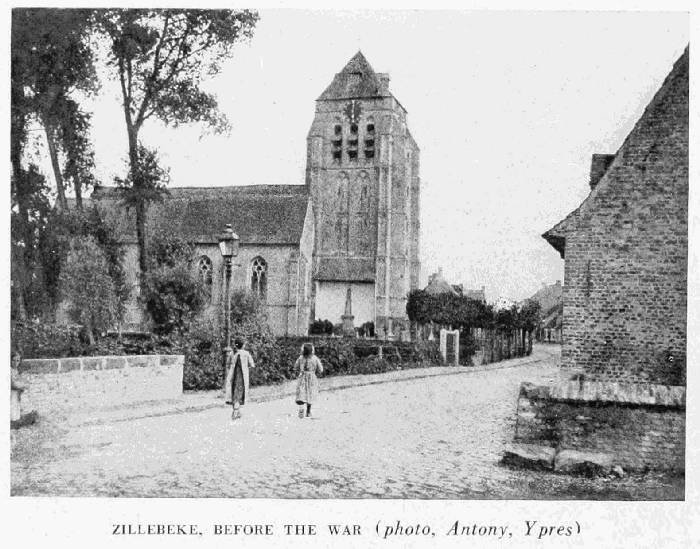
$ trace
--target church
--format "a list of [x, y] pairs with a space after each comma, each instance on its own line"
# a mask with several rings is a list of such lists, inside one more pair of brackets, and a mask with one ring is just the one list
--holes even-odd
[[[307, 164], [304, 184], [171, 188], [169, 196], [148, 208], [147, 235], [166, 230], [192, 243], [197, 250], [193, 267], [210, 290], [211, 300], [205, 314], [221, 314], [224, 301], [224, 264], [218, 248], [218, 237], [229, 223], [240, 238], [239, 254], [233, 261], [231, 288], [255, 293], [262, 301], [270, 327], [276, 335], [307, 335], [310, 322], [316, 319], [339, 323], [349, 306], [355, 327], [373, 321], [377, 337], [407, 337], [409, 326], [406, 310], [407, 294], [419, 285], [420, 190], [419, 150], [407, 127], [406, 110], [389, 90], [389, 76], [374, 71], [360, 51], [336, 75], [316, 101], [315, 115], [307, 139]], [[114, 188], [97, 187], [90, 199], [109, 218], [125, 248], [126, 270], [133, 290], [125, 324], [129, 329], [145, 328], [146, 317], [138, 302], [138, 253], [133, 212], [125, 211]]]

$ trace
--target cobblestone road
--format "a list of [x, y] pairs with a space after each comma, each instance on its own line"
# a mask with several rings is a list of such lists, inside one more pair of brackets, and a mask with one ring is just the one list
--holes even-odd
[[517, 367], [360, 387], [334, 392], [322, 392], [313, 419], [300, 420], [290, 399], [247, 405], [243, 420], [232, 423], [225, 408], [62, 430], [59, 426], [44, 423], [42, 428], [17, 432], [11, 461], [13, 495], [36, 495], [160, 497], [395, 498], [660, 499], [682, 497], [682, 481], [653, 478], [604, 481], [509, 469], [498, 464], [504, 445], [512, 439], [516, 396], [521, 381], [545, 382], [556, 376], [556, 356], [551, 349], [538, 349], [544, 361]]

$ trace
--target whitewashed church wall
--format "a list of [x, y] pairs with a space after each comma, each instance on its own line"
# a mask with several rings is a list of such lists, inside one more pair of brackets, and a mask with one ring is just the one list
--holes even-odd
[[354, 317], [354, 325], [358, 327], [365, 322], [375, 322], [375, 288], [374, 283], [356, 283], [319, 281], [317, 286], [315, 307], [316, 319], [329, 320], [335, 324], [341, 322], [341, 317], [344, 313], [347, 292], [347, 288], [351, 287], [352, 299], [352, 313]]

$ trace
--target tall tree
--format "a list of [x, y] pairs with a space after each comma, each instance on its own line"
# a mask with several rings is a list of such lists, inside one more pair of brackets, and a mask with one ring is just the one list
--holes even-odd
[[[38, 264], [36, 247], [39, 233], [43, 228], [49, 208], [49, 189], [44, 177], [35, 165], [27, 166], [24, 151], [30, 125], [39, 122], [45, 131], [56, 184], [57, 203], [60, 208], [65, 206], [65, 188], [60, 159], [61, 143], [57, 136], [63, 134], [63, 151], [67, 158], [90, 170], [90, 156], [86, 125], [73, 124], [76, 119], [87, 120], [70, 95], [77, 90], [89, 91], [95, 89], [96, 82], [91, 49], [88, 43], [91, 21], [91, 10], [43, 9], [20, 9], [12, 10], [11, 47], [11, 134], [10, 156], [12, 171], [12, 260], [13, 315], [22, 318], [26, 310], [35, 312], [41, 309], [40, 303], [29, 303], [30, 296], [37, 296]], [[83, 141], [74, 137], [77, 131]], [[70, 149], [64, 145], [70, 142]]]
[[136, 191], [130, 195], [135, 201], [134, 205], [139, 253], [139, 267], [142, 274], [148, 270], [145, 222], [151, 192], [145, 192], [148, 183], [140, 176], [146, 171], [138, 167], [141, 161], [139, 133], [147, 119], [154, 117], [167, 124], [175, 126], [184, 123], [202, 122], [218, 131], [224, 130], [229, 123], [219, 110], [216, 98], [200, 88], [202, 78], [216, 75], [225, 59], [231, 56], [235, 44], [252, 36], [258, 17], [257, 12], [246, 10], [165, 10], [123, 9], [109, 10], [101, 15], [101, 27], [110, 40], [110, 63], [116, 73], [122, 96], [123, 112], [127, 131], [130, 172], [129, 180]]
[[72, 183], [78, 209], [82, 211], [82, 191], [96, 185], [94, 173], [94, 151], [88, 137], [91, 116], [80, 109], [78, 103], [70, 99], [66, 99], [62, 106], [60, 133], [61, 144], [67, 160], [64, 165], [63, 177]]
[[[72, 95], [79, 90], [86, 93], [93, 93], [97, 88], [93, 49], [89, 41], [93, 27], [93, 10], [81, 9], [38, 9], [15, 9], [12, 13], [12, 52], [13, 78], [24, 97], [25, 115], [31, 113], [43, 126], [56, 185], [57, 203], [59, 207], [66, 208], [66, 193], [61, 153], [67, 158], [67, 162], [90, 168], [91, 152], [87, 138], [90, 117], [82, 111]], [[75, 169], [71, 168], [70, 175], [75, 186]], [[78, 186], [78, 196], [82, 192]]]

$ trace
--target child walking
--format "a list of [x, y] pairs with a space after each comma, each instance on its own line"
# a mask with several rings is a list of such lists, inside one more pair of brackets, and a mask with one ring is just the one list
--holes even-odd
[[299, 418], [311, 417], [311, 407], [318, 397], [318, 379], [316, 374], [324, 371], [320, 360], [315, 355], [312, 343], [305, 343], [302, 347], [302, 353], [295, 363], [295, 368], [299, 373], [296, 396], [296, 404], [299, 405]]
[[249, 368], [255, 367], [253, 359], [249, 352], [244, 349], [244, 340], [241, 338], [236, 338], [234, 345], [235, 349], [235, 354], [233, 354], [231, 349], [227, 347], [226, 354], [226, 358], [227, 374], [225, 383], [226, 401], [227, 404], [232, 404], [232, 420], [236, 420], [241, 418], [241, 406], [245, 405], [249, 389]]

